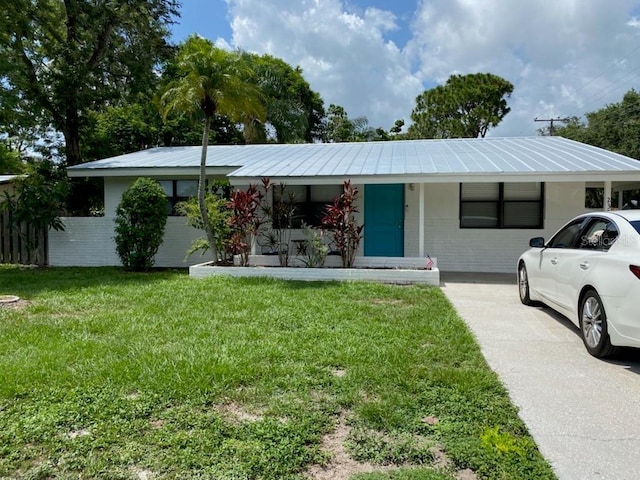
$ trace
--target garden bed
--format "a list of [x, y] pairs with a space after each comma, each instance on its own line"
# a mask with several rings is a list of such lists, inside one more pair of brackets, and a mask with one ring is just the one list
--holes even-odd
[[267, 277], [286, 280], [319, 281], [371, 281], [395, 284], [423, 284], [439, 286], [440, 282], [440, 275], [435, 259], [431, 269], [426, 268], [427, 264], [426, 259], [421, 257], [356, 257], [355, 268], [341, 268], [341, 259], [337, 256], [328, 256], [324, 267], [314, 268], [304, 268], [303, 257], [292, 256], [289, 261], [290, 267], [280, 267], [278, 257], [273, 255], [250, 255], [248, 267], [235, 266], [214, 266], [210, 262], [196, 265], [189, 267], [189, 276], [196, 278], [224, 275], [236, 277]]

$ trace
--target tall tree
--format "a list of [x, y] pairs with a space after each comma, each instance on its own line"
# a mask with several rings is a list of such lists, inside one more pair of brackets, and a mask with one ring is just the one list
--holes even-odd
[[166, 40], [168, 36], [168, 26], [178, 13], [179, 0], [134, 0], [118, 2], [106, 0], [9, 0], [3, 3], [3, 11], [0, 15], [0, 99], [0, 109], [12, 105], [11, 99], [29, 103], [46, 114], [48, 122], [64, 136], [67, 164], [73, 165], [81, 162], [80, 129], [88, 108], [120, 98], [124, 92], [136, 93], [147, 89], [155, 81], [154, 67], [169, 50]]
[[452, 75], [445, 84], [424, 92], [416, 98], [416, 106], [413, 110], [411, 116], [413, 123], [409, 128], [408, 134], [410, 138], [469, 138], [484, 137], [489, 129], [498, 125], [509, 111], [506, 100], [513, 91], [513, 85], [501, 77], [488, 73], [479, 73], [464, 75]]
[[281, 59], [268, 55], [249, 55], [255, 72], [255, 81], [262, 92], [266, 108], [266, 121], [273, 129], [276, 142], [285, 143], [311, 142], [319, 138], [318, 133], [325, 113], [322, 99], [319, 94], [313, 91], [308, 83], [304, 78], [300, 67], [292, 67]]
[[640, 160], [640, 93], [632, 89], [625, 94], [621, 102], [611, 104], [599, 110], [585, 114], [588, 121], [586, 125], [575, 120], [567, 125], [556, 129], [556, 134], [565, 137], [610, 150]]
[[370, 128], [366, 116], [358, 117], [351, 120], [343, 106], [331, 104], [328, 109], [325, 130], [325, 141], [333, 143], [361, 141], [369, 141], [376, 131]]
[[190, 36], [181, 47], [177, 57], [176, 68], [183, 77], [168, 85], [166, 92], [160, 97], [166, 114], [173, 111], [188, 114], [204, 114], [198, 194], [199, 207], [207, 240], [212, 253], [213, 261], [217, 261], [215, 235], [210, 223], [205, 200], [206, 180], [206, 161], [211, 124], [215, 114], [223, 114], [235, 121], [245, 118], [251, 117], [264, 121], [265, 114], [259, 90], [245, 79], [251, 78], [251, 70], [246, 61], [246, 57], [238, 52], [229, 52], [215, 47], [211, 41], [198, 36]]

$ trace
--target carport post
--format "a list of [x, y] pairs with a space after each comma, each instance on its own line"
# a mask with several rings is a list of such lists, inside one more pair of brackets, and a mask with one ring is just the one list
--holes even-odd
[[604, 184], [604, 206], [606, 211], [610, 211], [611, 209], [612, 195], [612, 182], [610, 181], [605, 181]]

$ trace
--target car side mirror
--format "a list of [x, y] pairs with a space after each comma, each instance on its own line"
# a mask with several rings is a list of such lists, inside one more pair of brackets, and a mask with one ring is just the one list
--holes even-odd
[[543, 248], [545, 245], [545, 241], [543, 237], [533, 237], [535, 238], [531, 238], [529, 242], [529, 246], [535, 248]]

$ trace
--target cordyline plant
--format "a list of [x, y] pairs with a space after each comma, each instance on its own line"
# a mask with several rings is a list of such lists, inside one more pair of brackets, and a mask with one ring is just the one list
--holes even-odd
[[355, 207], [358, 196], [358, 191], [357, 187], [351, 185], [350, 181], [345, 181], [343, 185], [343, 191], [339, 196], [335, 198], [332, 204], [327, 205], [324, 216], [322, 220], [322, 227], [332, 235], [335, 248], [340, 252], [343, 268], [352, 268], [354, 263], [357, 250], [361, 240], [364, 225], [358, 225], [355, 218], [355, 214], [359, 211]]
[[256, 185], [250, 185], [246, 190], [235, 190], [232, 194], [227, 206], [232, 213], [228, 220], [228, 223], [232, 231], [231, 242], [231, 250], [233, 254], [240, 256], [241, 266], [248, 266], [249, 254], [262, 225], [262, 220], [260, 216], [260, 208], [264, 195]]

